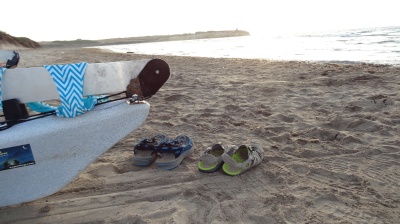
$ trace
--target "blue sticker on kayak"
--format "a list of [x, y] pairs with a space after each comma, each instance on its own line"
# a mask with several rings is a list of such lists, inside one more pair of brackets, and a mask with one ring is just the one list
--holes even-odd
[[24, 144], [26, 145], [17, 146], [6, 148], [0, 149], [0, 171], [22, 167], [32, 165], [36, 164], [35, 163], [30, 144]]

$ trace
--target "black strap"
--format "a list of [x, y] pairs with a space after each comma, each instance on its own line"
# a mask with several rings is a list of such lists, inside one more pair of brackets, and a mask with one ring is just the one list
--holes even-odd
[[[56, 114], [56, 112], [54, 111], [41, 113], [33, 115], [29, 115], [26, 109], [26, 108], [25, 104], [21, 104], [18, 99], [14, 99], [10, 100], [6, 100], [10, 102], [3, 101], [3, 111], [4, 115], [1, 117], [5, 117], [6, 121], [0, 122], [0, 131], [2, 131], [7, 129], [17, 124], [37, 119], [45, 117]], [[111, 100], [104, 102], [96, 103], [95, 107], [96, 106], [107, 103], [116, 101], [128, 98], [125, 96], [123, 97]], [[99, 100], [104, 99], [126, 93], [126, 91], [125, 91], [118, 93], [97, 99], [99, 102]]]

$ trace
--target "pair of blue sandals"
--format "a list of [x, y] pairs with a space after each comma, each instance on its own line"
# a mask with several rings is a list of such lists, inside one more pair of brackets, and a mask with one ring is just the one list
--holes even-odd
[[151, 164], [155, 161], [155, 164], [158, 169], [163, 169], [170, 170], [175, 168], [181, 163], [184, 158], [193, 153], [193, 143], [192, 139], [185, 135], [181, 135], [177, 137], [170, 141], [165, 135], [159, 134], [149, 139], [143, 138], [134, 146], [133, 164], [139, 166], [147, 166]]

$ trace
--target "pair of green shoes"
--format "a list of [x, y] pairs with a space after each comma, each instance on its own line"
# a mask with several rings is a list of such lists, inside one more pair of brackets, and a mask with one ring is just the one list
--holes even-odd
[[211, 147], [207, 148], [206, 150], [200, 158], [200, 160], [198, 164], [198, 168], [201, 172], [210, 173], [214, 172], [218, 170], [222, 167], [222, 170], [227, 174], [233, 176], [238, 175], [251, 168], [261, 163], [264, 157], [264, 153], [263, 149], [260, 145], [255, 143], [250, 143], [252, 144], [238, 146], [234, 145], [228, 145], [216, 144]]

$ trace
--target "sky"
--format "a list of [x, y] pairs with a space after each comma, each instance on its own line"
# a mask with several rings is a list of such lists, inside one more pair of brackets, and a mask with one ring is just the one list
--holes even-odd
[[47, 0], [20, 0], [1, 4], [11, 4], [10, 7], [2, 7], [0, 14], [1, 21], [0, 30], [17, 37], [27, 37], [35, 41], [71, 40], [82, 39], [94, 40], [112, 38], [191, 33], [199, 31], [222, 30], [230, 30], [237, 29], [249, 31], [251, 35], [277, 35], [285, 33], [293, 33], [388, 26], [400, 26], [399, 0], [257, 0], [141, 0], [61, 0], [55, 1]]

